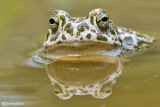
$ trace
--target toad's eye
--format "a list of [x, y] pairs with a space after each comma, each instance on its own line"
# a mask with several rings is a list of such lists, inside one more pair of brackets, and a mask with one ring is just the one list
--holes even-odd
[[59, 19], [58, 18], [54, 13], [52, 17], [50, 17], [49, 24], [50, 22], [50, 27], [53, 33], [57, 31], [59, 24]]
[[105, 22], [109, 19], [107, 17], [103, 17], [101, 20], [104, 22]]
[[50, 20], [50, 24], [54, 24], [55, 22], [55, 21], [52, 17]]
[[97, 16], [96, 21], [97, 24], [100, 29], [104, 30], [108, 28], [109, 28], [109, 18], [106, 13], [103, 12], [101, 13]]

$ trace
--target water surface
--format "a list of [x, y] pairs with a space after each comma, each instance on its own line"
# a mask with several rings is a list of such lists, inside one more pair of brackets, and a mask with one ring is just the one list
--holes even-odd
[[[23, 0], [23, 2], [20, 0], [16, 0], [14, 3], [10, 0], [8, 1], [1, 1], [0, 6], [1, 10], [0, 19], [0, 84], [0, 102], [22, 102], [24, 103], [23, 107], [52, 107], [89, 107], [87, 106], [98, 107], [152, 107], [150, 106], [159, 107], [160, 105], [159, 99], [160, 97], [160, 42], [159, 44], [160, 36], [160, 13], [159, 15], [160, 7], [160, 1], [156, 0], [136, 0], [132, 1], [128, 0], [120, 0], [122, 1], [114, 0], [101, 0], [97, 1], [89, 0], [74, 1], [68, 0], [59, 0], [55, 1], [49, 0], [44, 1], [40, 0]], [[122, 75], [118, 78], [117, 82], [113, 86], [112, 93], [108, 98], [104, 99], [96, 99], [89, 95], [87, 96], [74, 96], [68, 100], [62, 100], [60, 99], [52, 93], [53, 88], [50, 81], [45, 68], [37, 68], [29, 66], [27, 62], [30, 57], [27, 53], [31, 50], [41, 47], [42, 45], [40, 42], [42, 37], [47, 34], [48, 26], [48, 20], [54, 9], [62, 9], [68, 12], [72, 16], [86, 16], [92, 9], [100, 7], [106, 9], [114, 23], [115, 24], [121, 26], [132, 28], [137, 31], [144, 32], [153, 36], [157, 39], [156, 45], [147, 51], [146, 52], [137, 54], [129, 58], [131, 60], [123, 64], [123, 70]]]

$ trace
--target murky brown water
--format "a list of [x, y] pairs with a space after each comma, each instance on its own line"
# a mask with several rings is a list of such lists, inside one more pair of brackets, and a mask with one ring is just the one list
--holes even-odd
[[[128, 0], [120, 0], [122, 1], [114, 0], [101, 0], [97, 1], [89, 0], [74, 1], [68, 0], [48, 0], [44, 1], [40, 0], [23, 0], [23, 3], [21, 0], [17, 0], [13, 2], [10, 0], [8, 1], [1, 1], [0, 6], [0, 51], [0, 107], [2, 106], [2, 102], [19, 102], [23, 103], [22, 107], [91, 107], [136, 107], [159, 107], [160, 105], [159, 98], [160, 100], [160, 42], [160, 13], [159, 15], [160, 7], [160, 0], [136, 0], [132, 1]], [[94, 99], [91, 95], [83, 96], [74, 96], [68, 100], [62, 100], [60, 99], [52, 93], [53, 88], [45, 68], [37, 68], [29, 66], [27, 62], [30, 57], [27, 53], [31, 50], [41, 47], [39, 40], [43, 35], [46, 35], [48, 28], [48, 20], [54, 9], [62, 9], [66, 11], [72, 15], [70, 16], [86, 16], [88, 12], [95, 8], [100, 8], [98, 7], [106, 9], [114, 23], [117, 25], [132, 28], [135, 30], [149, 34], [156, 37], [157, 41], [156, 45], [144, 53], [140, 53], [130, 57], [130, 61], [123, 64], [123, 69], [122, 73], [113, 86], [112, 93], [108, 98], [104, 99]]]

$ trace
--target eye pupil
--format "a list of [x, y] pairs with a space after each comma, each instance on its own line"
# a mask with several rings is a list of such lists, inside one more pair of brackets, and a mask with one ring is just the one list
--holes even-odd
[[103, 21], [107, 21], [109, 19], [107, 17], [103, 17], [102, 20]]
[[51, 25], [52, 24], [56, 23], [55, 22], [55, 21], [52, 17], [50, 20]]

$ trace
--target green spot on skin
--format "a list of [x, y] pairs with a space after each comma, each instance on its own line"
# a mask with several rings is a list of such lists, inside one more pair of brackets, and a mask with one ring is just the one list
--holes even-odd
[[96, 17], [97, 13], [96, 11], [93, 11], [90, 16], [90, 22], [93, 26], [94, 22], [93, 24], [94, 20], [93, 19], [95, 15]]
[[66, 40], [65, 34], [63, 34], [62, 37], [63, 40]]
[[111, 34], [115, 34], [115, 33], [114, 29], [111, 28], [110, 30]]
[[91, 38], [91, 34], [87, 34], [86, 38], [89, 39]]
[[139, 47], [146, 42], [140, 41], [138, 43], [138, 47]]
[[82, 27], [79, 28], [78, 26], [77, 30], [80, 32], [83, 32], [84, 30], [84, 28]]
[[46, 40], [48, 40], [48, 38], [50, 34], [50, 32], [48, 31]]
[[58, 34], [50, 39], [51, 42], [56, 40], [58, 37], [60, 33], [58, 33]]
[[52, 32], [56, 32], [58, 28], [58, 25], [56, 24], [50, 24], [50, 29], [51, 27]]
[[71, 35], [72, 37], [73, 35], [73, 30], [74, 28], [71, 23], [68, 23], [65, 27], [65, 31]]
[[77, 36], [80, 36], [80, 32], [77, 32]]
[[81, 37], [80, 40], [83, 40], [83, 37]]
[[106, 33], [109, 38], [111, 36], [107, 34], [109, 33]]
[[[138, 42], [138, 46], [134, 46], [134, 48], [136, 48], [139, 49], [145, 46], [146, 48], [149, 47], [150, 44], [143, 41], [140, 41]], [[147, 44], [147, 45], [144, 45], [144, 44]], [[144, 46], [143, 45], [144, 45]]]
[[84, 30], [84, 28], [89, 29], [89, 27], [87, 23], [85, 22], [80, 23], [82, 24], [77, 25], [77, 27], [76, 27], [78, 31], [79, 32], [83, 32]]
[[72, 22], [76, 22], [77, 20], [77, 18], [76, 17], [72, 17], [71, 20]]
[[90, 30], [95, 33], [97, 32], [93, 29]]
[[63, 15], [61, 15], [60, 18], [62, 21], [62, 28], [66, 22], [65, 20], [65, 16]]
[[119, 33], [117, 27], [114, 26], [115, 31], [118, 35]]
[[118, 40], [122, 43], [122, 41], [118, 36]]
[[116, 41], [118, 41], [117, 37], [115, 40]]
[[89, 17], [89, 13], [86, 17], [87, 20]]
[[108, 41], [107, 37], [106, 37], [99, 33], [97, 33], [97, 40]]
[[114, 40], [114, 38], [111, 39]]
[[58, 10], [56, 10], [53, 12], [57, 14], [57, 13], [61, 11]]

